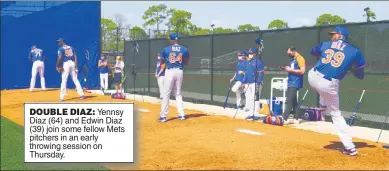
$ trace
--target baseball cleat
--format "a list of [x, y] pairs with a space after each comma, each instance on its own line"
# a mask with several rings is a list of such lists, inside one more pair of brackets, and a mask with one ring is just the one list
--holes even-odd
[[186, 120], [185, 116], [178, 116], [178, 120]]
[[80, 98], [81, 100], [85, 98], [84, 96], [80, 96]]
[[161, 117], [157, 120], [160, 122], [166, 122], [167, 121], [166, 117]]
[[284, 121], [284, 125], [295, 124], [296, 124], [295, 119], [288, 119]]
[[64, 101], [64, 99], [60, 99], [60, 101]]
[[352, 149], [343, 149], [342, 152], [344, 154], [352, 156], [356, 156], [358, 153], [356, 149], [354, 148], [350, 148]]
[[295, 119], [293, 120], [294, 124], [298, 124], [302, 123], [302, 119]]
[[251, 121], [255, 121], [260, 120], [260, 117], [256, 116], [255, 116], [249, 115], [251, 116], [247, 116], [246, 119], [247, 120]]

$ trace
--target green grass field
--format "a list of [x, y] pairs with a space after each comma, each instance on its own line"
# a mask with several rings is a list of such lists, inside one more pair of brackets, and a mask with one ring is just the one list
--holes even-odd
[[24, 163], [24, 128], [3, 117], [1, 117], [1, 170], [108, 170], [100, 164], [94, 163], [81, 163], [83, 164], [77, 163]]
[[[359, 109], [359, 113], [379, 115], [387, 115], [389, 108], [389, 75], [366, 74], [364, 80], [359, 80], [353, 77], [352, 74], [348, 74], [341, 83], [340, 88], [340, 107], [342, 111], [348, 111], [353, 112], [364, 88], [366, 91], [361, 105]], [[211, 94], [211, 74], [197, 74], [193, 72], [193, 70], [188, 69], [185, 74], [182, 87], [182, 91], [195, 92], [205, 94]], [[228, 89], [228, 82], [233, 73], [223, 73], [215, 71], [214, 78], [214, 87], [213, 89], [214, 95], [225, 96]], [[302, 97], [304, 92], [309, 88], [309, 92], [304, 102], [304, 106], [316, 106], [317, 100], [317, 96], [313, 89], [310, 88], [308, 82], [307, 73], [304, 79], [304, 88], [300, 90], [300, 98]], [[270, 80], [274, 77], [287, 77], [287, 74], [266, 74], [264, 78], [264, 83], [261, 98], [266, 98], [270, 96]], [[148, 76], [143, 74], [136, 79], [136, 87], [148, 87]], [[152, 73], [150, 80], [150, 87], [153, 88], [157, 87], [157, 81]], [[132, 88], [133, 79], [131, 83], [128, 88]], [[277, 96], [281, 95], [281, 92], [274, 94]], [[204, 100], [210, 100], [210, 95], [208, 99], [201, 99]]]

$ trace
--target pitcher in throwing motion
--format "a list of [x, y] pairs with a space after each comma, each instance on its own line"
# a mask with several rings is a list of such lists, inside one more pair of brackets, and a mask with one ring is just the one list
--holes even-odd
[[350, 69], [353, 73], [355, 77], [361, 80], [364, 78], [364, 68], [366, 64], [364, 57], [360, 49], [348, 43], [349, 32], [348, 29], [342, 26], [337, 26], [334, 30], [327, 32], [332, 36], [332, 40], [323, 42], [312, 49], [310, 54], [320, 57], [315, 66], [309, 71], [308, 78], [309, 83], [313, 89], [315, 89], [323, 99], [328, 111], [331, 115], [333, 124], [336, 131], [345, 148], [342, 153], [354, 156], [358, 153], [352, 140], [352, 138], [348, 130], [348, 126], [339, 108], [339, 83], [345, 76]]
[[79, 81], [77, 78], [77, 71], [78, 73], [77, 66], [77, 56], [74, 50], [71, 46], [65, 44], [64, 40], [60, 37], [57, 41], [57, 42], [60, 47], [58, 50], [58, 57], [56, 65], [58, 71], [61, 72], [62, 78], [60, 94], [60, 100], [64, 102], [64, 97], [66, 93], [66, 89], [67, 81], [69, 74], [70, 74], [74, 83], [76, 87], [77, 92], [80, 97], [80, 99], [84, 99], [84, 94]]
[[45, 56], [43, 52], [44, 51], [35, 47], [37, 46], [33, 45], [29, 54], [29, 60], [33, 62], [32, 71], [32, 75], [30, 85], [30, 92], [32, 92], [34, 90], [35, 86], [37, 73], [41, 74], [40, 75], [41, 87], [44, 92], [46, 89], [45, 85], [44, 70], [44, 64]]
[[184, 65], [188, 65], [190, 57], [188, 49], [182, 45], [178, 44], [179, 37], [177, 33], [171, 33], [169, 36], [169, 40], [171, 45], [164, 48], [160, 54], [162, 58], [165, 62], [166, 68], [164, 82], [164, 87], [162, 95], [162, 99], [161, 110], [159, 121], [161, 122], [165, 122], [167, 121], [166, 117], [168, 113], [169, 103], [170, 96], [173, 88], [175, 88], [175, 93], [177, 108], [179, 114], [178, 119], [181, 120], [186, 120], [183, 107], [183, 101], [181, 93], [181, 88], [183, 80], [183, 73]]

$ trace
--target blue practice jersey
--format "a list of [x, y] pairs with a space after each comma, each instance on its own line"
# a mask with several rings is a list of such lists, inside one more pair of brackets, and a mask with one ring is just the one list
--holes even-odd
[[32, 49], [29, 54], [29, 57], [33, 62], [38, 61], [43, 61], [43, 50], [36, 48], [34, 49]]
[[188, 59], [189, 57], [189, 52], [187, 48], [183, 46], [178, 44], [173, 44], [175, 45], [171, 45], [164, 48], [160, 54], [163, 59], [165, 60], [166, 68], [169, 69], [174, 68], [178, 68], [183, 69], [184, 67], [184, 61]]
[[68, 60], [74, 61], [75, 59], [75, 53], [74, 49], [70, 46], [66, 45], [63, 46], [58, 49], [58, 56], [63, 57], [63, 62], [70, 61]]
[[[247, 60], [246, 65], [246, 69], [243, 83], [256, 83], [260, 84], [262, 81], [264, 73], [264, 65], [262, 61], [258, 59], [253, 59], [251, 60]], [[258, 74], [256, 78], [256, 73]]]
[[350, 44], [345, 40], [339, 40], [335, 41], [327, 41], [323, 42], [311, 50], [311, 54], [315, 55], [320, 57], [317, 63], [314, 67], [315, 69], [327, 77], [342, 80], [347, 73], [349, 69], [353, 66], [356, 68], [362, 68], [366, 65], [364, 57], [362, 53], [359, 49], [354, 46]]
[[237, 72], [241, 71], [245, 72], [246, 68], [246, 60], [244, 59], [241, 60], [238, 60], [238, 62], [236, 66], [236, 70], [235, 75], [236, 73], [235, 80], [236, 81], [240, 81], [242, 82], [244, 77], [243, 73], [242, 75]]

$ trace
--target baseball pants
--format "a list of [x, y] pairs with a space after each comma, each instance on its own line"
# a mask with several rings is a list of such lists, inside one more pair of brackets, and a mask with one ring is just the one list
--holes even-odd
[[183, 70], [178, 68], [171, 68], [173, 69], [168, 69], [165, 71], [164, 82], [162, 99], [160, 116], [162, 117], [166, 117], [168, 113], [170, 96], [172, 92], [173, 88], [175, 90], [174, 92], [176, 100], [177, 109], [179, 114], [179, 116], [185, 116], [184, 110], [183, 107], [183, 101], [181, 93], [181, 89], [183, 78]]
[[108, 73], [100, 73], [100, 82], [101, 88], [105, 90], [105, 91], [108, 90]]
[[323, 100], [324, 104], [327, 106], [327, 110], [331, 115], [334, 128], [343, 144], [346, 149], [350, 149], [355, 148], [355, 146], [350, 135], [348, 128], [349, 128], [344, 118], [341, 114], [339, 107], [339, 84], [340, 80], [334, 79], [329, 80], [325, 78], [323, 74], [313, 69], [311, 69], [308, 74], [308, 81], [311, 87], [317, 91], [317, 92]]
[[160, 97], [161, 98], [162, 98], [164, 86], [164, 81], [165, 77], [164, 79], [165, 76], [159, 76], [157, 79], [159, 89]]
[[66, 93], [66, 89], [67, 81], [69, 74], [70, 74], [74, 83], [76, 87], [77, 92], [79, 96], [83, 96], [84, 95], [83, 90], [81, 87], [79, 80], [77, 78], [77, 74], [75, 70], [75, 63], [72, 61], [65, 61], [63, 65], [62, 78], [60, 95], [60, 99], [63, 99]]
[[298, 106], [297, 93], [299, 89], [299, 88], [292, 87], [288, 87], [287, 89], [286, 100], [287, 102], [285, 112], [283, 113], [283, 117], [285, 121], [287, 120], [293, 109], [294, 113], [294, 117], [295, 119], [299, 119], [299, 117], [297, 109]]
[[[249, 84], [245, 84], [245, 88], [246, 106], [244, 106], [248, 109], [248, 113], [249, 115], [253, 115], [257, 117], [259, 117], [259, 98], [262, 90], [262, 86], [261, 84], [251, 83], [247, 83]], [[256, 85], [258, 85], [258, 88], [256, 88]]]
[[42, 90], [44, 90], [46, 89], [45, 85], [44, 70], [44, 62], [42, 61], [35, 61], [34, 63], [33, 61], [32, 71], [32, 75], [30, 85], [30, 91], [33, 91], [35, 87], [37, 73], [39, 73], [40, 77], [41, 85]]
[[236, 101], [237, 107], [241, 106], [242, 105], [242, 101], [241, 94], [244, 93], [241, 89], [242, 83], [243, 82], [238, 81], [237, 80], [233, 86], [232, 85], [231, 91], [236, 93]]

